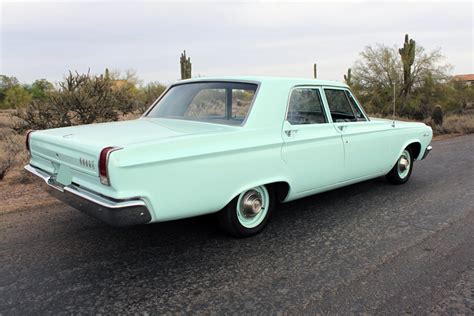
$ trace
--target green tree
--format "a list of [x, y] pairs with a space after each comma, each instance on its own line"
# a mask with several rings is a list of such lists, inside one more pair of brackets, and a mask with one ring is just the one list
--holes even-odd
[[[411, 94], [404, 95], [404, 67], [397, 48], [378, 44], [374, 46], [367, 46], [360, 54], [360, 58], [352, 68], [352, 87], [369, 112], [387, 115], [391, 114], [393, 103], [393, 90], [395, 86], [397, 101], [397, 114], [413, 117], [425, 116], [429, 114], [434, 104], [425, 103], [433, 101], [427, 95], [423, 96], [424, 91], [430, 95], [450, 77], [446, 74], [451, 66], [441, 63], [443, 57], [438, 49], [427, 53], [421, 45], [416, 46], [414, 60], [410, 67], [410, 88]], [[425, 90], [427, 84], [433, 86]]]
[[16, 77], [3, 75], [0, 74], [0, 107], [3, 107], [3, 102], [5, 98], [7, 90], [20, 85], [18, 80]]
[[7, 90], [6, 91], [4, 99], [2, 103], [4, 108], [12, 108], [10, 109], [18, 108], [16, 109], [25, 107], [30, 103], [32, 99], [32, 95], [28, 92], [28, 90], [23, 87], [19, 85], [11, 88]]
[[0, 75], [0, 90], [7, 90], [16, 86], [20, 85], [20, 84], [17, 78], [13, 76]]
[[27, 89], [31, 94], [33, 99], [36, 100], [41, 100], [46, 98], [47, 94], [53, 92], [54, 90], [54, 85], [50, 82], [45, 79], [41, 79], [34, 81], [32, 85], [27, 87]]
[[443, 92], [446, 97], [444, 104], [444, 108], [452, 111], [461, 113], [465, 111], [470, 107], [474, 106], [474, 85], [469, 85], [464, 82], [458, 80], [452, 79], [445, 87]]
[[360, 59], [356, 62], [352, 68], [352, 73], [351, 86], [361, 102], [365, 104], [366, 110], [372, 113], [379, 113], [386, 114], [390, 113], [392, 106], [393, 87], [395, 86], [397, 92], [401, 87], [400, 75], [401, 63], [394, 49], [381, 44], [377, 44], [374, 46], [367, 46], [360, 54]]

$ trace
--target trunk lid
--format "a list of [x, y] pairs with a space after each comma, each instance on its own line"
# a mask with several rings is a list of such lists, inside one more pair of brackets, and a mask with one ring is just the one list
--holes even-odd
[[233, 130], [237, 127], [191, 121], [153, 118], [142, 118], [137, 120], [103, 123], [45, 130], [32, 133], [30, 139], [30, 146], [33, 160], [37, 157], [38, 163], [47, 165], [47, 171], [56, 170], [62, 165], [93, 175], [98, 176], [98, 161], [100, 152], [104, 147], [113, 146], [125, 148], [129, 145], [146, 142], [167, 141], [179, 137], [190, 135], [213, 133]]

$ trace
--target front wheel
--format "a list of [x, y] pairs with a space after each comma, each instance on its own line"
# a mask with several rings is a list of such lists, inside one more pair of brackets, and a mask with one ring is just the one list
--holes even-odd
[[260, 232], [266, 224], [274, 208], [275, 200], [273, 190], [269, 190], [266, 186], [258, 186], [243, 192], [236, 197], [223, 209], [217, 214], [218, 220], [221, 227], [227, 232], [235, 237], [241, 238], [251, 236]]
[[413, 168], [413, 156], [410, 150], [407, 147], [402, 153], [397, 161], [386, 177], [389, 183], [393, 184], [397, 184], [397, 185], [406, 183], [409, 179], [411, 175]]

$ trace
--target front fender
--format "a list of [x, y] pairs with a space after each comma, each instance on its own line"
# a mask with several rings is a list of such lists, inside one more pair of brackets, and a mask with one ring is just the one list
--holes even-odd
[[421, 160], [427, 147], [428, 147], [431, 142], [432, 138], [432, 133], [431, 128], [429, 128], [429, 132], [427, 131], [422, 131], [420, 137], [413, 137], [403, 143], [402, 147], [399, 149], [398, 156], [395, 158], [394, 163], [402, 153], [404, 149], [408, 147], [410, 145], [415, 143], [420, 145], [420, 150], [418, 154], [415, 158], [415, 160]]

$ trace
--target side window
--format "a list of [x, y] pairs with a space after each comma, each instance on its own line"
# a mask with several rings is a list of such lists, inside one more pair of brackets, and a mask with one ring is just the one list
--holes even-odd
[[311, 88], [297, 88], [292, 91], [290, 98], [287, 116], [289, 123], [294, 125], [305, 124], [313, 124], [328, 123], [324, 112], [319, 89]]
[[357, 121], [351, 106], [347, 97], [344, 90], [332, 89], [324, 89], [333, 122], [340, 122]]
[[364, 115], [359, 107], [356, 102], [354, 98], [350, 92], [349, 91], [345, 91], [347, 97], [354, 110], [357, 120], [358, 121], [366, 121], [366, 119]]

